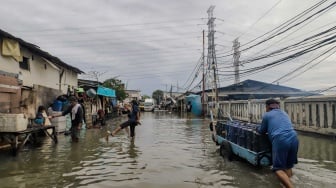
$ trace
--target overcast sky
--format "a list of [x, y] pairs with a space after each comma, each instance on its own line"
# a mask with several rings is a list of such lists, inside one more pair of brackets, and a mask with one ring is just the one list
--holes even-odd
[[[216, 6], [212, 14], [215, 18], [215, 45], [220, 78], [220, 86], [226, 86], [234, 83], [231, 52], [234, 39], [238, 37], [242, 48], [252, 44], [252, 40], [270, 31], [291, 18], [319, 2], [319, 0], [189, 0], [53, 0], [2, 0], [0, 8], [0, 21], [1, 29], [37, 46], [62, 60], [66, 63], [81, 69], [88, 74], [79, 76], [85, 79], [92, 79], [91, 72], [98, 73], [99, 81], [115, 77], [127, 84], [127, 89], [139, 89], [144, 94], [151, 95], [155, 89], [168, 90], [173, 86], [173, 91], [183, 92], [187, 89], [200, 89], [197, 85], [201, 79], [201, 72], [196, 71], [202, 56], [202, 31], [208, 32], [207, 24], [208, 18], [207, 10], [212, 5]], [[330, 51], [328, 57], [319, 63], [315, 61], [305, 67], [308, 69], [301, 74], [276, 81], [278, 79], [317, 57], [327, 49], [336, 45], [332, 44], [311, 52], [275, 67], [239, 78], [241, 81], [252, 79], [269, 83], [273, 82], [287, 86], [305, 90], [323, 89], [336, 85], [334, 77], [336, 68], [335, 63], [336, 57], [332, 54], [335, 50]], [[265, 54], [289, 45], [336, 25], [336, 9], [334, 8], [277, 38], [246, 51], [242, 51], [240, 59], [243, 61], [261, 54]], [[241, 71], [275, 61], [282, 56], [277, 56], [260, 61], [244, 64], [240, 67]], [[329, 0], [320, 8], [325, 7], [334, 1]], [[205, 38], [205, 51], [207, 56], [207, 38]]]

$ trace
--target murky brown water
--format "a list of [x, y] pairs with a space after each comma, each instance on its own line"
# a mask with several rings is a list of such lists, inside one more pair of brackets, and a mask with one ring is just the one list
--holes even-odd
[[[212, 142], [208, 128], [209, 121], [160, 112], [152, 113], [142, 113], [142, 125], [136, 128], [136, 139], [134, 143], [130, 142], [125, 132], [121, 132], [115, 137], [106, 142], [104, 138], [106, 128], [114, 129], [121, 119], [111, 120], [104, 129], [95, 129], [83, 130], [80, 143], [71, 144], [68, 136], [59, 135], [59, 142], [56, 146], [47, 137], [41, 146], [32, 148], [26, 147], [21, 151], [17, 157], [13, 157], [7, 152], [1, 151], [0, 156], [0, 187], [17, 187], [21, 188], [50, 187], [105, 187], [170, 188], [233, 187], [280, 187], [280, 184], [269, 168], [256, 168], [243, 161], [237, 161], [229, 162], [218, 155], [218, 147]], [[300, 140], [299, 163], [294, 169], [295, 176], [293, 177], [296, 187], [336, 187], [336, 144], [335, 140], [300, 134]]]

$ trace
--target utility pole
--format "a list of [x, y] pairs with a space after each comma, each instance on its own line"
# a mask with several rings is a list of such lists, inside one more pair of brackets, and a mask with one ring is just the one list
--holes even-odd
[[203, 74], [202, 75], [202, 109], [204, 108], [205, 98], [205, 32], [203, 29], [203, 40], [202, 61]]
[[238, 38], [236, 38], [233, 42], [233, 51], [234, 49], [233, 57], [234, 61], [233, 63], [235, 74], [235, 83], [233, 84], [238, 84], [240, 81], [239, 71], [239, 67], [240, 61], [239, 62], [240, 55], [239, 46], [240, 48], [240, 43], [238, 42]]

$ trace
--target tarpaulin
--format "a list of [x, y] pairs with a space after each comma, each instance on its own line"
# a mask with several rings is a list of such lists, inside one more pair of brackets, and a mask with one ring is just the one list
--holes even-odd
[[2, 45], [2, 55], [7, 56], [11, 56], [17, 60], [19, 62], [23, 61], [20, 50], [20, 46], [18, 41], [11, 39], [3, 38]]
[[98, 86], [97, 93], [99, 95], [100, 95], [108, 97], [116, 97], [115, 90], [109, 88], [101, 87], [103, 86]]

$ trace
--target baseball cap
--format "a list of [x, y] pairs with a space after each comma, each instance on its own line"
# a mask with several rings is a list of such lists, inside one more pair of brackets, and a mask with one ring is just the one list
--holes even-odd
[[70, 96], [68, 99], [69, 102], [77, 102], [77, 98], [74, 96]]
[[266, 105], [275, 104], [279, 104], [279, 102], [277, 100], [273, 99], [269, 99], [268, 100], [267, 99], [265, 103]]

